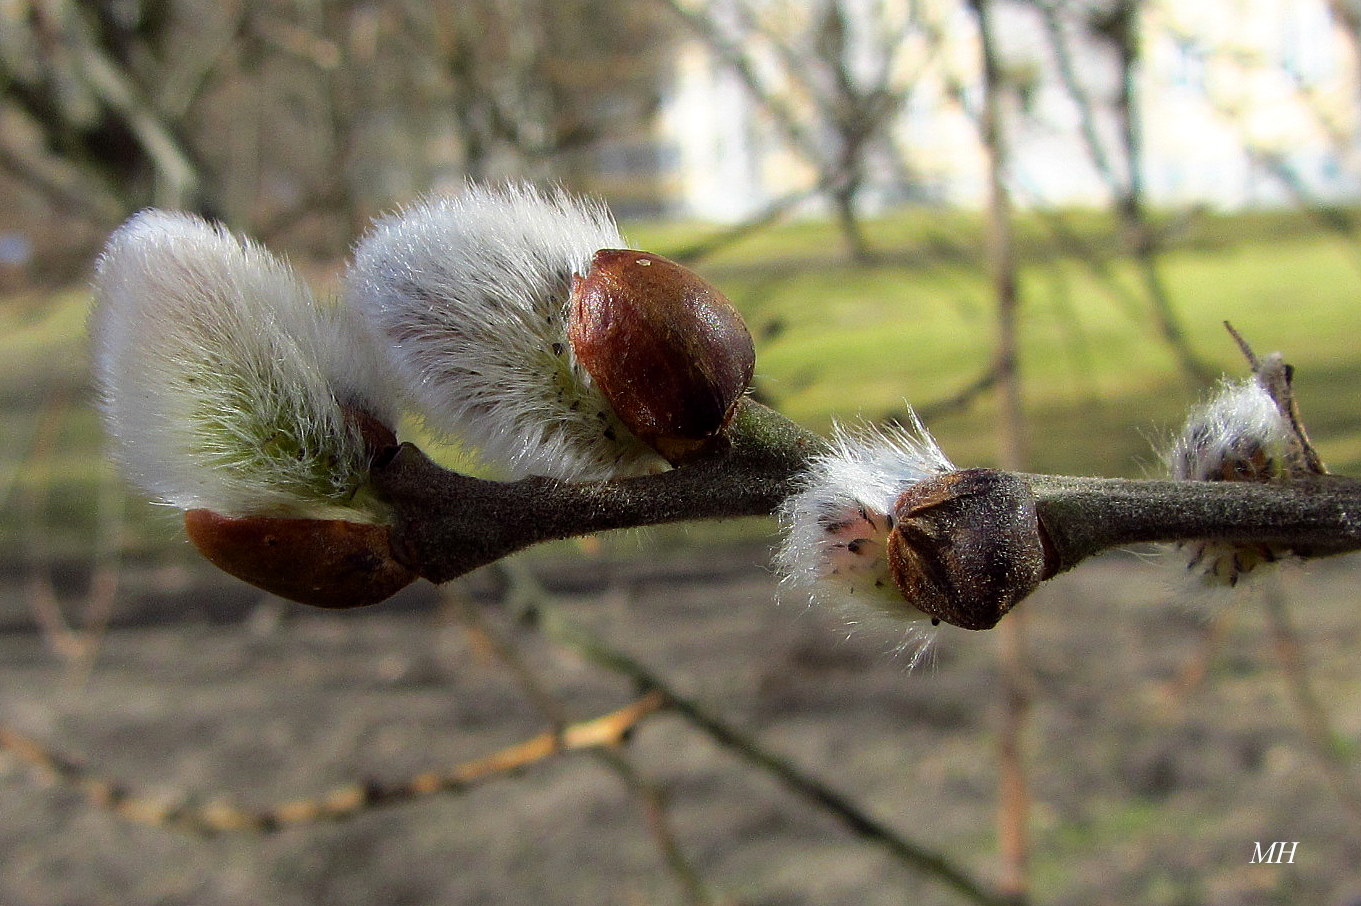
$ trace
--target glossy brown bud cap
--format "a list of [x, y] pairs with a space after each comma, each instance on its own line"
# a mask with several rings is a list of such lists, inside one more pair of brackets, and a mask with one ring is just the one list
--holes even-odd
[[376, 416], [362, 408], [355, 406], [342, 406], [342, 413], [345, 423], [353, 427], [359, 434], [362, 440], [370, 462], [390, 454], [399, 445], [395, 432]]
[[222, 570], [254, 586], [293, 601], [326, 608], [351, 608], [377, 603], [391, 597], [418, 577], [392, 557], [389, 526], [336, 520], [260, 517], [228, 517], [203, 508], [186, 511], [184, 519], [188, 537], [205, 558]]
[[597, 251], [586, 274], [574, 276], [569, 307], [569, 337], [576, 355], [626, 428], [674, 465], [709, 449], [728, 424], [754, 373], [755, 353], [752, 338], [735, 306], [716, 288], [682, 265], [652, 253], [609, 249]]
[[890, 574], [908, 603], [939, 620], [970, 630], [991, 629], [1019, 601], [1030, 594], [1046, 575], [1045, 555], [1033, 494], [1024, 481], [1010, 473], [986, 469], [973, 469], [943, 473], [915, 483], [898, 498], [888, 549]]

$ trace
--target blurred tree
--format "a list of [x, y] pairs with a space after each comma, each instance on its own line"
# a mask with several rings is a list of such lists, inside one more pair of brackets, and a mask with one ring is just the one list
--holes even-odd
[[[1058, 74], [1079, 115], [1080, 132], [1088, 155], [1110, 193], [1125, 248], [1134, 261], [1157, 328], [1185, 375], [1195, 383], [1208, 383], [1214, 373], [1192, 349], [1181, 324], [1163, 274], [1160, 252], [1162, 238], [1148, 216], [1145, 182], [1144, 113], [1139, 97], [1141, 50], [1141, 0], [1110, 0], [1093, 4], [1068, 0], [1029, 0], [1042, 17]], [[1108, 68], [1116, 87], [1104, 112], [1113, 122], [1114, 141], [1104, 140], [1098, 101], [1088, 87], [1093, 75], [1079, 71], [1102, 60], [1111, 60]]]
[[0, 107], [8, 127], [0, 138], [0, 160], [8, 170], [53, 199], [62, 208], [104, 218], [118, 210], [147, 203], [204, 210], [211, 206], [205, 193], [201, 163], [182, 133], [185, 115], [219, 54], [206, 44], [223, 45], [235, 27], [232, 4], [221, 6], [211, 25], [190, 30], [170, 0], [138, 0], [84, 5], [61, 0], [23, 1], [4, 6], [0, 43]]
[[1328, 0], [1328, 5], [1335, 21], [1351, 45], [1356, 56], [1361, 59], [1361, 3], [1356, 0]]
[[656, 52], [667, 38], [661, 17], [650, 5], [607, 0], [471, 0], [454, 4], [408, 3], [406, 12], [412, 25], [432, 36], [433, 60], [447, 76], [447, 107], [458, 129], [465, 174], [479, 180], [507, 168], [497, 157], [508, 158], [515, 173], [551, 168], [555, 175], [582, 178], [586, 172], [582, 151], [609, 137], [622, 136], [646, 123], [657, 106], [664, 54]]
[[867, 262], [875, 256], [860, 226], [862, 196], [876, 155], [900, 170], [904, 156], [894, 150], [890, 129], [931, 54], [913, 57], [906, 51], [919, 45], [908, 39], [923, 36], [929, 49], [937, 44], [938, 27], [917, 5], [855, 0], [819, 0], [813, 3], [743, 0], [706, 3], [664, 0], [709, 50], [716, 60], [742, 82], [759, 111], [768, 118], [785, 144], [813, 169], [818, 193], [827, 200], [838, 219], [848, 250], [856, 261]]
[[124, 0], [87, 4], [64, 0], [18, 0], [0, 8], [0, 168], [46, 197], [56, 210], [107, 226], [145, 205], [195, 210], [285, 245], [302, 244], [317, 254], [340, 254], [374, 212], [435, 185], [468, 177], [535, 177], [580, 183], [600, 142], [642, 129], [658, 99], [664, 14], [654, 6], [618, 0], [462, 0], [458, 2], [377, 4], [363, 0]]

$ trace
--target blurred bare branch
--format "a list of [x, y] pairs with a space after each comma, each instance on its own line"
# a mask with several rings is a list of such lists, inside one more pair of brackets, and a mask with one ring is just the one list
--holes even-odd
[[1343, 737], [1334, 728], [1327, 709], [1317, 693], [1304, 652], [1305, 647], [1294, 624], [1289, 599], [1279, 573], [1266, 577], [1263, 599], [1271, 642], [1288, 690], [1297, 711], [1301, 728], [1310, 749], [1334, 794], [1354, 821], [1361, 821], [1361, 791], [1358, 787], [1353, 764], [1342, 754], [1341, 743]]
[[173, 207], [197, 207], [203, 176], [200, 165], [178, 131], [179, 124], [155, 107], [147, 89], [149, 73], [136, 71], [136, 61], [156, 60], [149, 42], [159, 37], [165, 21], [149, 13], [134, 22], [121, 21], [101, 8], [92, 9], [62, 0], [39, 4], [23, 4], [22, 13], [9, 16], [10, 35], [0, 46], [0, 88], [7, 106], [23, 111], [44, 133], [45, 144], [61, 158], [80, 167], [87, 177], [132, 207], [149, 201]]
[[[983, 75], [979, 130], [985, 156], [988, 188], [987, 245], [995, 315], [994, 356], [991, 376], [999, 397], [997, 433], [1000, 459], [1007, 469], [1021, 470], [1028, 456], [1019, 355], [1018, 323], [1021, 303], [1013, 221], [1013, 204], [1006, 177], [1010, 165], [1011, 139], [1002, 106], [1006, 80], [1001, 65], [994, 0], [969, 0], [979, 33], [979, 66]], [[1008, 901], [1019, 906], [1030, 901], [1030, 796], [1025, 760], [1025, 736], [1032, 704], [1032, 686], [1026, 640], [1026, 618], [1023, 613], [1000, 628], [999, 663], [1004, 695], [997, 744], [998, 784], [997, 836], [1002, 860], [1002, 890]]]
[[[713, 906], [719, 902], [680, 845], [667, 808], [665, 792], [660, 785], [650, 780], [624, 751], [599, 749], [592, 753], [601, 764], [618, 778], [637, 802], [647, 827], [667, 868], [690, 906]], [[455, 599], [452, 607], [468, 629], [478, 637], [491, 653], [514, 677], [526, 696], [557, 732], [570, 725], [567, 715], [567, 706], [550, 691], [548, 683], [531, 667], [513, 641], [493, 627], [476, 606], [464, 599]], [[502, 571], [509, 581], [508, 593], [523, 602], [527, 596], [542, 595], [542, 588], [530, 582], [527, 572], [508, 568]], [[458, 595], [457, 590], [445, 594]]]
[[[903, 162], [893, 145], [890, 127], [935, 53], [939, 26], [928, 19], [917, 5], [871, 4], [852, 12], [844, 0], [821, 0], [817, 4], [759, 5], [743, 0], [722, 4], [700, 4], [679, 0], [662, 0], [746, 90], [754, 105], [767, 117], [789, 149], [814, 170], [814, 191], [829, 203], [853, 259], [864, 264], [875, 260], [875, 254], [861, 227], [861, 195], [877, 158], [890, 159], [899, 168]], [[905, 57], [909, 34], [924, 38], [927, 52]]]
[[[1143, 133], [1144, 110], [1139, 97], [1141, 0], [1118, 0], [1096, 9], [1059, 0], [1033, 0], [1032, 4], [1041, 16], [1058, 76], [1078, 113], [1079, 132], [1089, 157], [1110, 194], [1120, 225], [1122, 242], [1134, 261], [1157, 329], [1186, 376], [1201, 385], [1212, 381], [1214, 372], [1191, 347], [1172, 300], [1161, 262], [1162, 238], [1148, 215], [1144, 170], [1146, 166]], [[1102, 139], [1096, 102], [1083, 80], [1073, 46], [1076, 41], [1104, 48], [1113, 57], [1117, 88], [1109, 113], [1115, 121], [1118, 140], [1118, 158]]]
[[20, 140], [22, 135], [34, 135], [39, 131], [26, 114], [19, 110], [0, 108], [0, 168], [20, 183], [35, 191], [49, 203], [54, 210], [64, 215], [81, 217], [102, 225], [114, 222], [122, 212], [121, 201], [105, 187], [90, 182], [80, 168], [61, 158], [46, 153], [37, 143]]
[[679, 692], [658, 673], [566, 616], [532, 574], [512, 560], [498, 564], [511, 586], [507, 602], [550, 640], [570, 649], [593, 664], [627, 678], [640, 687], [658, 692], [666, 703], [666, 709], [757, 770], [778, 781], [787, 790], [835, 818], [854, 835], [883, 849], [905, 868], [929, 876], [979, 906], [1009, 906], [1010, 901], [996, 893], [949, 858], [903, 836], [852, 803], [849, 799], [710, 711], [705, 705]]
[[106, 228], [145, 205], [195, 210], [255, 233], [261, 224], [277, 239], [321, 256], [339, 255], [376, 212], [421, 192], [474, 178], [550, 178], [586, 188], [596, 176], [595, 148], [604, 140], [635, 137], [658, 103], [668, 30], [662, 10], [622, 0], [370, 4], [344, 0], [305, 4], [196, 0], [85, 5], [65, 0], [8, 5], [0, 42], [0, 169], [51, 202]]

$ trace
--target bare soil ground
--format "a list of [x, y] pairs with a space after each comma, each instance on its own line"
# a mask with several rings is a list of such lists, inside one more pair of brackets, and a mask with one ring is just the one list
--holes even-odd
[[[1175, 679], [1206, 650], [1207, 612], [1178, 604], [1170, 571], [1122, 554], [1063, 577], [1023, 606], [1031, 613], [1036, 701], [1031, 739], [1036, 904], [1352, 904], [1361, 894], [1361, 821], [1320, 768], [1271, 647], [1259, 597], [1247, 593], [1234, 604], [1202, 685], [1178, 693]], [[88, 677], [74, 677], [36, 631], [17, 574], [0, 575], [0, 720], [147, 794], [268, 804], [368, 777], [393, 779], [475, 758], [544, 730], [543, 722], [504, 669], [481, 652], [425, 585], [390, 604], [352, 613], [316, 612], [271, 601], [199, 564], [144, 564], [126, 573], [114, 624]], [[745, 547], [613, 560], [535, 560], [533, 568], [578, 619], [909, 837], [949, 853], [987, 879], [996, 873], [994, 727], [999, 706], [992, 639], [986, 634], [943, 632], [926, 663], [909, 672], [891, 631], [846, 625], [795, 603], [776, 604], [763, 548]], [[634, 798], [595, 759], [566, 756], [465, 793], [368, 813], [348, 822], [204, 839], [128, 822], [43, 779], [18, 758], [0, 753], [0, 902], [3, 906], [401, 904], [662, 904], [683, 902]], [[647, 721], [628, 748], [645, 773], [665, 786], [680, 844], [714, 890], [737, 904], [861, 906], [963, 902], [936, 882], [904, 869], [671, 715]], [[1334, 755], [1350, 762], [1361, 739], [1361, 617], [1355, 559], [1317, 564], [1284, 580], [1315, 687], [1335, 724]], [[629, 701], [629, 686], [506, 620], [490, 582], [473, 578], [464, 590], [523, 644], [527, 659], [583, 719]], [[1293, 865], [1250, 865], [1255, 843], [1298, 841]], [[82, 587], [79, 571], [62, 577], [67, 592]], [[1361, 790], [1361, 769], [1346, 778]]]

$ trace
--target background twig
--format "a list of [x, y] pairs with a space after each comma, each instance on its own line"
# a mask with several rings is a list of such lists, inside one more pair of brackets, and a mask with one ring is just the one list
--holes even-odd
[[1279, 573], [1264, 577], [1263, 603], [1266, 613], [1270, 638], [1288, 690], [1297, 710], [1301, 729], [1316, 760], [1338, 800], [1354, 820], [1361, 821], [1361, 798], [1352, 775], [1352, 768], [1339, 749], [1340, 737], [1334, 729], [1326, 708], [1316, 693], [1304, 656], [1302, 644], [1291, 617], [1288, 597]]
[[908, 839], [871, 816], [829, 786], [769, 750], [666, 682], [660, 675], [627, 654], [581, 628], [552, 604], [551, 597], [523, 567], [511, 560], [501, 565], [518, 591], [512, 601], [550, 639], [569, 648], [592, 663], [628, 678], [642, 688], [654, 690], [662, 694], [666, 709], [685, 719], [687, 723], [750, 765], [780, 782], [786, 789], [835, 818], [854, 835], [883, 849], [904, 867], [933, 878], [980, 906], [1004, 906], [1010, 901], [992, 891], [949, 858]]
[[[667, 811], [665, 794], [659, 785], [649, 779], [621, 749], [594, 749], [591, 755], [618, 778], [638, 803], [646, 825], [668, 870], [690, 906], [712, 906], [719, 901], [710, 890], [697, 869], [682, 849]], [[535, 707], [552, 724], [555, 733], [569, 725], [566, 705], [552, 694], [547, 684], [527, 662], [513, 642], [491, 626], [478, 608], [455, 590], [445, 594], [454, 597], [453, 610], [469, 629], [486, 644], [490, 652], [510, 673]], [[511, 586], [509, 593], [519, 598], [543, 593], [541, 587], [528, 585], [527, 573], [517, 570], [506, 570]]]

